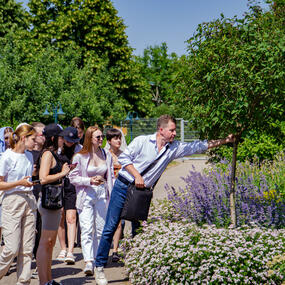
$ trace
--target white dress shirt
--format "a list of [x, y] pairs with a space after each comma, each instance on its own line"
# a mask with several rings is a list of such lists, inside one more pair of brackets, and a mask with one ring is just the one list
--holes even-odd
[[[183, 143], [178, 141], [174, 141], [165, 145], [158, 153], [158, 148], [156, 142], [156, 134], [136, 137], [119, 157], [119, 162], [122, 166], [122, 169], [118, 173], [129, 181], [133, 183], [134, 178], [125, 168], [125, 166], [132, 164], [140, 174], [145, 169], [155, 160], [159, 157], [162, 156], [157, 162], [154, 167], [149, 170], [143, 177], [146, 187], [151, 187], [161, 175], [169, 163], [173, 160], [182, 157], [192, 155], [192, 154], [205, 152], [208, 148], [208, 144], [206, 140], [204, 141], [197, 140], [189, 143]], [[165, 152], [166, 146], [167, 148]]]

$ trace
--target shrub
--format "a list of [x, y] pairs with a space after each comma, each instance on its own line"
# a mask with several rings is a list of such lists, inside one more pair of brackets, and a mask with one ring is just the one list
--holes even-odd
[[285, 248], [285, 230], [276, 230], [244, 227], [236, 229], [218, 229], [214, 226], [204, 226], [200, 228], [196, 225], [187, 223], [186, 220], [169, 223], [168, 221], [159, 219], [150, 224], [144, 224], [142, 233], [138, 235], [132, 240], [125, 240], [124, 243], [128, 251], [125, 260], [125, 264], [132, 284], [253, 284], [281, 284], [282, 280], [282, 276], [279, 271], [268, 274], [269, 267], [268, 263], [275, 256], [282, 254]]
[[[276, 161], [276, 166], [267, 171], [269, 167], [261, 169], [251, 164], [241, 164], [238, 166], [236, 182], [236, 198], [237, 220], [238, 225], [248, 224], [251, 222], [255, 222], [263, 226], [267, 226], [280, 228], [285, 226], [285, 203], [280, 189], [284, 188], [285, 173], [284, 161], [284, 157], [277, 163]], [[228, 226], [230, 223], [230, 204], [229, 200], [230, 190], [230, 165], [225, 162], [224, 167], [219, 168], [215, 167], [205, 174], [201, 174], [193, 169], [186, 178], [182, 178], [186, 184], [185, 189], [179, 188], [178, 190], [166, 184], [166, 189], [168, 192], [168, 198], [172, 204], [176, 212], [182, 217], [186, 218], [191, 222], [195, 222], [200, 225], [206, 223], [218, 226]], [[283, 178], [272, 178], [275, 176], [283, 173]], [[272, 172], [275, 167], [277, 173]], [[278, 186], [276, 182], [280, 183]]]
[[[247, 137], [239, 144], [237, 156], [237, 160], [241, 162], [248, 160], [252, 161], [257, 157], [260, 161], [267, 160], [273, 160], [275, 155], [279, 153], [280, 151], [284, 150], [284, 143], [272, 136], [264, 134], [259, 136], [255, 135], [252, 137]], [[222, 159], [232, 160], [232, 147], [225, 145], [224, 146], [210, 150], [209, 152], [210, 158], [210, 162], [218, 162]]]

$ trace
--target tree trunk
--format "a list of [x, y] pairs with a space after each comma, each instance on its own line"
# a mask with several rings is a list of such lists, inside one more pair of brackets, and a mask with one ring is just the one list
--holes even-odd
[[232, 163], [231, 174], [230, 193], [230, 207], [231, 223], [231, 227], [234, 228], [237, 226], [236, 208], [235, 197], [235, 187], [236, 169], [237, 151], [238, 148], [239, 138], [236, 138], [236, 140], [233, 144], [233, 150]]

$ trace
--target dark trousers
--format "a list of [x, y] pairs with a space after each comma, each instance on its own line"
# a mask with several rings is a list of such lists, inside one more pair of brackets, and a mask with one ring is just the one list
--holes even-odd
[[38, 210], [37, 209], [36, 222], [36, 231], [35, 242], [33, 250], [34, 259], [35, 257], [36, 259], [36, 255], [40, 240], [41, 234], [42, 223], [41, 220], [41, 216]]

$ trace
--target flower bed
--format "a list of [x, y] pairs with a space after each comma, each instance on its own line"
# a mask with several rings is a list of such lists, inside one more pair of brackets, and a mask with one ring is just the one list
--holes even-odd
[[227, 227], [230, 223], [229, 191], [230, 187], [230, 169], [227, 164], [213, 168], [207, 173], [200, 174], [193, 169], [185, 179], [186, 187], [179, 189], [166, 185], [169, 200], [160, 201], [151, 207], [150, 216], [148, 223], [144, 222], [141, 232], [133, 240], [125, 239], [126, 256], [125, 263], [132, 284], [281, 284], [284, 279], [285, 225], [284, 179], [285, 167], [284, 153], [272, 163], [266, 163], [262, 165], [245, 163], [238, 166], [236, 185], [236, 200], [237, 216], [239, 228], [234, 229], [218, 228], [216, 227]]
[[[284, 154], [278, 156], [274, 162], [261, 165], [261, 167], [250, 163], [239, 164], [237, 168], [236, 189], [236, 202], [237, 222], [239, 226], [253, 222], [257, 223], [262, 226], [277, 228], [284, 228], [285, 224], [285, 202], [284, 198], [285, 172], [285, 161]], [[225, 164], [220, 167], [214, 167], [206, 173], [202, 173], [196, 172], [194, 168], [185, 178], [181, 178], [185, 181], [185, 188], [176, 189], [172, 186], [166, 185], [166, 189], [168, 193], [168, 198], [177, 214], [191, 222], [195, 222], [200, 225], [205, 223], [223, 227], [227, 227], [230, 223], [230, 164]]]
[[125, 260], [125, 264], [132, 284], [281, 284], [284, 277], [279, 271], [271, 271], [268, 275], [270, 261], [276, 256], [283, 254], [285, 250], [285, 230], [276, 230], [244, 227], [235, 229], [218, 229], [214, 226], [207, 226], [199, 227], [193, 224], [189, 224], [186, 220], [173, 222], [169, 222], [165, 220], [159, 219], [149, 225], [144, 224], [142, 232], [132, 240], [125, 239], [124, 244], [127, 249], [127, 254]]

